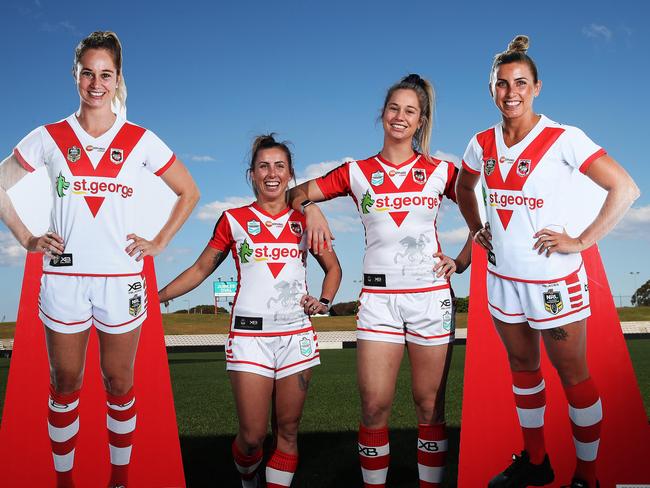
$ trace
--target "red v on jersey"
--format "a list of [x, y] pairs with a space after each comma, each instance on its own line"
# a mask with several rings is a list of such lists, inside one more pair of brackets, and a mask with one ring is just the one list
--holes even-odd
[[[110, 144], [96, 167], [93, 166], [81, 142], [68, 122], [64, 121], [47, 125], [45, 127], [64, 157], [73, 176], [80, 177], [86, 176], [93, 177], [116, 178], [128, 157], [145, 132], [144, 128], [128, 123], [124, 124]], [[85, 196], [84, 198], [93, 216], [95, 218], [104, 200], [103, 196]]]
[[[254, 204], [252, 204], [256, 210], [263, 214], [267, 218], [262, 222], [259, 216], [248, 207], [232, 210], [231, 214], [245, 231], [254, 244], [291, 243], [299, 243], [302, 238], [291, 231], [291, 226], [292, 222], [290, 217], [284, 224], [274, 221], [292, 211], [289, 209], [274, 217], [269, 215]], [[284, 267], [286, 263], [278, 262], [266, 262], [267, 266], [275, 279]], [[283, 229], [276, 238], [269, 228], [271, 225], [283, 225]], [[302, 223], [300, 227], [300, 234], [302, 234]]]
[[[521, 192], [527, 180], [546, 153], [565, 130], [561, 128], [545, 127], [540, 133], [520, 154], [504, 179], [500, 169], [498, 152], [496, 146], [495, 130], [501, 130], [497, 127], [489, 129], [477, 135], [477, 140], [483, 151], [483, 163], [485, 180], [489, 189], [497, 189]], [[512, 218], [513, 210], [507, 209], [497, 209], [496, 211], [505, 230]], [[490, 172], [486, 171], [486, 162], [490, 161], [493, 168]]]
[[[417, 155], [400, 165], [395, 165], [383, 159], [380, 160], [385, 164], [392, 167], [397, 171], [413, 162], [414, 159], [419, 158], [415, 163], [408, 171], [411, 174], [407, 174], [399, 188], [395, 184], [390, 175], [378, 161], [381, 157], [379, 155], [367, 161], [370, 163], [359, 167], [375, 195], [406, 193], [410, 192], [417, 193], [422, 191], [432, 173], [436, 169], [437, 165], [428, 163], [422, 158]], [[408, 211], [388, 211], [389, 214], [399, 228], [409, 213]]]

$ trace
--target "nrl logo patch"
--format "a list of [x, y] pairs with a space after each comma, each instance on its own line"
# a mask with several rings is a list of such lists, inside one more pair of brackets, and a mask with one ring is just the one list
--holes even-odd
[[490, 176], [493, 172], [495, 168], [496, 164], [496, 160], [492, 158], [485, 160], [484, 167], [485, 175]]
[[425, 184], [426, 180], [426, 173], [424, 169], [420, 168], [413, 168], [412, 170], [412, 174], [413, 180], [417, 183], [421, 184]]
[[302, 237], [303, 231], [302, 226], [300, 222], [292, 221], [290, 223], [289, 221], [290, 227], [290, 229], [291, 233], [298, 237]]
[[252, 236], [254, 236], [260, 234], [261, 230], [261, 224], [259, 221], [255, 220], [251, 220], [247, 222], [247, 232]]
[[136, 295], [129, 299], [129, 314], [135, 317], [136, 316], [140, 313], [142, 306], [142, 299], [141, 295]]
[[527, 176], [530, 172], [530, 170], [531, 160], [527, 159], [519, 159], [517, 163], [517, 169], [516, 171], [518, 175], [522, 177]]
[[375, 186], [379, 186], [383, 184], [384, 182], [384, 172], [380, 170], [371, 174], [371, 185]]
[[302, 355], [306, 357], [310, 356], [312, 352], [312, 349], [311, 340], [305, 337], [303, 337], [299, 342], [301, 356]]
[[72, 163], [76, 162], [80, 159], [81, 155], [81, 149], [76, 146], [73, 146], [67, 149], [67, 160]]
[[560, 312], [563, 308], [563, 303], [560, 292], [551, 289], [543, 293], [544, 302], [545, 310], [550, 313], [554, 315]]
[[122, 164], [123, 162], [123, 151], [122, 149], [110, 148], [110, 159], [112, 163], [117, 164]]

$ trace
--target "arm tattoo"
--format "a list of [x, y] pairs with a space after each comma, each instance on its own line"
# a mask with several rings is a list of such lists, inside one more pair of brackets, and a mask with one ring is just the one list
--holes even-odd
[[299, 388], [303, 391], [307, 391], [309, 386], [310, 379], [310, 375], [307, 373], [302, 372], [298, 374]]
[[559, 327], [555, 328], [549, 329], [549, 334], [551, 338], [557, 341], [564, 341], [568, 338], [568, 334], [562, 327]]
[[213, 261], [213, 267], [212, 271], [214, 272], [227, 256], [227, 253], [223, 253], [225, 252], [218, 250], [214, 256]]

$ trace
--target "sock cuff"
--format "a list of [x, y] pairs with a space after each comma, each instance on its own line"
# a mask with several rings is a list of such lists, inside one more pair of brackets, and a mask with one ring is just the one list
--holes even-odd
[[294, 473], [295, 472], [298, 464], [298, 455], [294, 455], [286, 453], [276, 449], [271, 456], [267, 464], [267, 468], [268, 467], [282, 471]]
[[359, 435], [358, 442], [365, 446], [374, 447], [386, 445], [389, 441], [388, 430], [387, 426], [376, 429], [370, 429], [360, 424], [359, 431]]
[[235, 441], [233, 441], [232, 446], [232, 454], [235, 461], [239, 465], [245, 467], [251, 466], [255, 464], [260, 461], [263, 455], [263, 451], [262, 448], [250, 455], [246, 455], [240, 450]]
[[121, 395], [115, 395], [107, 391], [106, 392], [107, 402], [114, 405], [123, 405], [128, 403], [135, 398], [134, 387], [132, 386], [127, 392]]
[[533, 388], [539, 385], [543, 381], [543, 377], [540, 368], [532, 371], [512, 371], [512, 377], [513, 385], [519, 388]]
[[585, 380], [574, 385], [563, 385], [567, 399], [570, 405], [575, 408], [586, 408], [592, 406], [599, 398], [599, 394], [596, 386], [592, 378], [590, 377]]
[[69, 404], [79, 399], [80, 393], [80, 389], [74, 391], [70, 393], [60, 393], [56, 391], [53, 385], [50, 385], [49, 394], [52, 400], [57, 403], [62, 404]]
[[437, 424], [418, 424], [418, 438], [425, 440], [441, 440], [447, 438], [446, 431], [446, 423], [441, 423]]

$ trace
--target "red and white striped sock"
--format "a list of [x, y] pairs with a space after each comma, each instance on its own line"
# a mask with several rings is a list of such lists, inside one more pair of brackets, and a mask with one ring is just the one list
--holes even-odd
[[601, 401], [596, 387], [592, 379], [589, 378], [573, 386], [564, 386], [565, 392], [569, 405], [569, 413], [577, 458], [575, 477], [582, 479], [592, 486], [596, 486], [596, 467], [602, 419], [603, 418]]
[[267, 464], [265, 473], [266, 477], [266, 484], [267, 488], [287, 488], [291, 486], [291, 483], [298, 464], [298, 455], [294, 455], [285, 453], [276, 449], [272, 454]]
[[359, 433], [358, 446], [362, 475], [365, 488], [384, 488], [386, 482], [390, 458], [389, 440], [387, 427], [376, 429], [370, 429], [360, 424]]
[[67, 394], [57, 393], [51, 384], [48, 405], [48, 432], [50, 437], [58, 488], [70, 488], [74, 487], [72, 476], [75, 448], [79, 426], [78, 406], [79, 402], [79, 390]]
[[113, 395], [107, 392], [107, 425], [109, 437], [109, 444], [111, 467], [111, 471], [110, 486], [127, 486], [128, 478], [128, 471], [132, 447], [133, 436], [136, 426], [136, 406], [133, 387], [125, 395]]
[[440, 488], [442, 481], [446, 464], [447, 448], [448, 443], [445, 423], [431, 425], [423, 424], [418, 425], [418, 438], [417, 442], [418, 446], [417, 456], [420, 488]]
[[544, 437], [544, 416], [546, 404], [545, 383], [539, 368], [533, 371], [512, 371], [513, 385], [513, 390], [517, 412], [524, 439], [524, 448], [528, 453], [532, 464], [541, 464], [544, 460], [546, 453]]
[[232, 442], [232, 452], [235, 465], [237, 470], [240, 474], [243, 488], [256, 488], [258, 487], [256, 475], [263, 457], [263, 450], [261, 449], [250, 455], [245, 455], [238, 447], [235, 441]]

